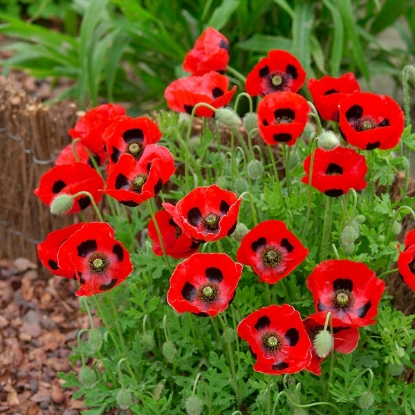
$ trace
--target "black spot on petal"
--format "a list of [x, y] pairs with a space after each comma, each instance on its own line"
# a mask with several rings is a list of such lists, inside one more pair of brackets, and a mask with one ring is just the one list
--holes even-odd
[[201, 312], [197, 313], [192, 313], [196, 316], [201, 317], [208, 317], [210, 316], [206, 313], [204, 312]]
[[197, 207], [193, 207], [195, 208], [190, 209], [187, 214], [187, 218], [189, 222], [192, 226], [198, 226], [202, 218], [202, 216], [199, 208]]
[[287, 142], [291, 140], [292, 139], [292, 135], [287, 133], [278, 133], [280, 134], [275, 134], [273, 135], [273, 139], [278, 142]]
[[116, 177], [115, 186], [115, 187], [118, 191], [119, 190], [126, 186], [129, 186], [129, 182], [126, 176], [121, 173]]
[[289, 108], [281, 108], [274, 111], [274, 113], [275, 119], [282, 118], [284, 118], [294, 120], [295, 118], [295, 111]]
[[352, 119], [358, 119], [362, 117], [363, 113], [363, 108], [359, 105], [354, 105], [347, 110], [345, 114], [347, 120], [349, 121]]
[[389, 120], [387, 119], [385, 119], [377, 125], [377, 127], [381, 127], [390, 126]]
[[269, 124], [265, 118], [263, 121], [263, 125], [265, 126], [269, 126]]
[[114, 287], [118, 280], [115, 277], [114, 279], [110, 279], [112, 280], [107, 284], [103, 284], [100, 286], [100, 290], [103, 291], [107, 291]]
[[329, 163], [329, 164], [327, 167], [325, 174], [328, 175], [339, 175], [343, 174], [343, 168], [337, 164], [335, 163]]
[[252, 348], [253, 347], [249, 347], [249, 350], [251, 354], [254, 359], [257, 359], [257, 354], [255, 353], [254, 352]]
[[325, 92], [324, 91], [324, 96], [330, 95], [335, 93], [339, 93], [340, 92], [334, 89], [331, 89], [329, 90]]
[[78, 256], [85, 258], [87, 255], [97, 250], [97, 244], [96, 240], [90, 239], [92, 240], [87, 240], [78, 245], [77, 248]]
[[124, 257], [124, 252], [120, 244], [114, 244], [112, 251], [117, 257], [118, 261], [123, 261]]
[[363, 318], [366, 316], [372, 305], [370, 299], [368, 302], [357, 310], [357, 313], [358, 317]]
[[[414, 276], [415, 274], [415, 258], [409, 263], [408, 262], [408, 266], [410, 271]], [[406, 250], [408, 247], [405, 248], [405, 249]]]
[[184, 299], [185, 299], [188, 301], [193, 301], [197, 293], [197, 291], [195, 287], [191, 284], [188, 282], [186, 282], [183, 287], [181, 291], [181, 293]]
[[160, 178], [157, 182], [155, 186], [154, 187], [154, 193], [156, 194], [161, 190], [163, 183], [162, 184], [162, 179]]
[[186, 112], [187, 113], [190, 115], [191, 115], [194, 107], [193, 105], [184, 104], [184, 109]]
[[221, 49], [225, 49], [229, 54], [230, 49], [229, 44], [223, 39], [221, 39], [220, 42], [219, 46]]
[[366, 150], [373, 150], [379, 147], [380, 147], [381, 143], [379, 141], [372, 143], [368, 143], [366, 146]]
[[224, 91], [220, 88], [219, 87], [215, 87], [212, 91], [212, 95], [215, 99], [219, 97], [224, 95]]
[[190, 246], [189, 250], [193, 250], [199, 248], [200, 244], [200, 242], [194, 241], [193, 240]]
[[137, 141], [142, 142], [144, 139], [144, 135], [142, 130], [137, 128], [132, 129], [128, 130], [127, 130], [123, 132], [122, 136], [123, 140], [127, 143], [129, 143], [132, 141]]
[[226, 201], [222, 200], [220, 203], [220, 210], [222, 214], [222, 215], [226, 215], [230, 208], [230, 206]]
[[297, 329], [295, 328], [291, 328], [286, 332], [285, 336], [290, 346], [294, 346], [298, 343], [299, 339], [299, 333]]
[[59, 268], [59, 267], [57, 263], [53, 260], [49, 260], [48, 263], [49, 267], [53, 269], [54, 270], [60, 269]]
[[264, 237], [260, 237], [259, 239], [253, 242], [252, 241], [251, 247], [254, 252], [256, 252], [262, 247], [266, 245], [266, 238]]
[[286, 68], [286, 73], [292, 77], [292, 79], [297, 79], [298, 77], [298, 72], [296, 67], [290, 64], [288, 64]]
[[88, 196], [84, 196], [84, 197], [79, 198], [77, 202], [81, 210], [82, 210], [88, 207], [91, 203], [90, 198]]
[[134, 201], [130, 200], [126, 201], [120, 201], [120, 203], [126, 206], [131, 207], [137, 207], [138, 205], [139, 204]]
[[227, 234], [227, 236], [230, 236], [235, 231], [237, 224], [236, 220], [235, 222], [228, 231]]
[[324, 192], [325, 194], [326, 195], [330, 197], [339, 197], [344, 194], [343, 190], [339, 189], [329, 189]]
[[287, 238], [283, 238], [281, 241], [280, 245], [286, 249], [288, 253], [292, 252], [294, 249], [293, 245], [289, 242]]
[[114, 147], [113, 148], [112, 152], [110, 156], [111, 160], [113, 163], [117, 163], [120, 157], [121, 153], [122, 152], [118, 149]]
[[272, 369], [275, 370], [283, 370], [289, 367], [289, 364], [285, 362], [282, 361], [282, 362], [275, 364], [272, 365]]
[[222, 271], [218, 268], [214, 267], [210, 267], [205, 270], [205, 272], [206, 276], [209, 281], [218, 283], [222, 282], [222, 281], [224, 277]]
[[265, 78], [266, 77], [269, 75], [270, 71], [268, 66], [266, 66], [264, 67], [259, 70], [259, 75], [261, 78]]
[[53, 184], [52, 189], [52, 193], [56, 194], [60, 192], [62, 189], [66, 187], [66, 186], [65, 182], [61, 180], [58, 180]]
[[349, 279], [342, 279], [340, 278], [333, 281], [333, 290], [336, 291], [341, 289], [346, 290], [347, 290], [350, 292], [352, 292], [353, 288], [353, 281]]
[[254, 326], [256, 330], [260, 330], [264, 329], [270, 325], [271, 323], [271, 321], [269, 317], [265, 315], [259, 318]]

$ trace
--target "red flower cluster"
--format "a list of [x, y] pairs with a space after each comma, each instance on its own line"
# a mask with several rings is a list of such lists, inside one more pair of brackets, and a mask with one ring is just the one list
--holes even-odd
[[398, 269], [405, 283], [415, 292], [415, 230], [411, 230], [411, 231], [407, 233], [404, 243], [405, 247], [404, 251], [399, 253], [398, 262]]

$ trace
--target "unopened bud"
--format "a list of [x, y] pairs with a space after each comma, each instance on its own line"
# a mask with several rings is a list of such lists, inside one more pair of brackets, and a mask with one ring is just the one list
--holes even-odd
[[192, 136], [189, 141], [189, 147], [191, 150], [195, 150], [200, 147], [201, 141], [201, 139], [199, 135], [194, 135], [196, 136]]
[[317, 142], [319, 147], [324, 149], [325, 150], [331, 150], [339, 146], [340, 142], [340, 141], [337, 135], [330, 131], [325, 131], [318, 137]]
[[133, 401], [133, 397], [131, 392], [129, 389], [121, 388], [116, 395], [116, 401], [117, 405], [120, 409], [125, 410], [129, 409], [131, 406]]
[[366, 409], [370, 408], [373, 404], [375, 399], [373, 393], [369, 391], [366, 391], [359, 397], [358, 402], [358, 406], [362, 409]]
[[72, 209], [74, 202], [73, 198], [71, 195], [65, 194], [60, 194], [55, 197], [51, 203], [50, 208], [50, 212], [55, 215], [62, 215], [68, 212]]
[[95, 328], [94, 329], [90, 329], [88, 333], [88, 342], [90, 346], [93, 351], [97, 351], [101, 348], [103, 341], [103, 336], [100, 330]]
[[225, 342], [226, 341], [227, 341], [226, 333], [228, 337], [230, 342], [232, 343], [233, 342], [237, 339], [236, 338], [235, 330], [229, 327], [228, 327], [226, 332], [223, 332], [222, 336]]
[[162, 352], [165, 358], [171, 363], [173, 362], [175, 356], [177, 351], [176, 347], [173, 342], [169, 341], [168, 341], [164, 343], [162, 347]]
[[400, 363], [393, 363], [389, 365], [389, 372], [391, 376], [400, 376], [403, 372], [404, 370], [404, 366]]
[[397, 345], [396, 346], [396, 352], [397, 356], [401, 359], [405, 356], [406, 352], [405, 349]]
[[222, 177], [218, 177], [216, 181], [217, 186], [218, 186], [223, 189], [226, 189], [228, 185], [228, 183], [225, 177], [226, 176], [220, 176]]
[[161, 382], [159, 382], [155, 387], [153, 391], [153, 397], [155, 401], [158, 401], [161, 397], [164, 388], [164, 384]]
[[347, 244], [343, 245], [343, 248], [345, 252], [349, 255], [353, 253], [355, 249], [355, 244], [353, 243], [349, 243], [351, 244]]
[[314, 337], [313, 344], [314, 348], [317, 355], [321, 358], [325, 358], [332, 351], [334, 344], [334, 340], [332, 334], [327, 330], [322, 330]]
[[247, 181], [243, 178], [238, 177], [240, 178], [235, 179], [234, 186], [236, 194], [240, 195], [245, 192], [249, 190], [249, 186]]
[[232, 109], [228, 107], [224, 107], [226, 108], [220, 108], [216, 110], [215, 114], [215, 118], [220, 122], [223, 124], [232, 128], [238, 128], [240, 127], [242, 123], [241, 119], [237, 113]]
[[238, 223], [236, 227], [234, 232], [231, 235], [233, 239], [237, 242], [241, 242], [243, 238], [249, 231], [249, 230], [245, 224], [243, 223]]
[[385, 242], [386, 238], [384, 235], [379, 235], [377, 239], [378, 242], [381, 243]]
[[392, 226], [392, 234], [393, 232], [396, 236], [397, 235], [401, 232], [402, 228], [402, 227], [401, 223], [400, 223], [396, 221], [395, 221]]
[[315, 134], [315, 126], [311, 123], [307, 122], [304, 130], [301, 136], [304, 139], [310, 139], [313, 134]]
[[258, 117], [257, 113], [247, 113], [243, 118], [243, 124], [245, 128], [249, 135], [254, 129], [258, 129]]
[[359, 236], [354, 227], [352, 226], [345, 226], [341, 234], [341, 238], [342, 244], [346, 245], [349, 244], [353, 243], [358, 237]]
[[300, 164], [301, 160], [301, 159], [298, 153], [294, 152], [293, 152], [290, 157], [290, 168], [293, 169]]
[[185, 402], [185, 408], [188, 415], [199, 415], [202, 413], [203, 407], [203, 403], [200, 398], [196, 395], [191, 395], [193, 396], [188, 397]]
[[79, 374], [78, 375], [79, 381], [87, 388], [91, 388], [94, 386], [97, 379], [96, 374], [94, 370], [87, 366], [83, 365], [80, 370]]
[[262, 163], [260, 161], [256, 160], [251, 160], [248, 164], [247, 170], [248, 174], [251, 178], [251, 179], [255, 180], [259, 179], [262, 175], [264, 171], [264, 167]]
[[147, 352], [153, 350], [155, 346], [155, 341], [153, 336], [147, 333], [144, 333], [141, 337], [141, 344], [144, 352]]
[[355, 219], [357, 222], [357, 223], [361, 224], [365, 222], [366, 220], [365, 216], [363, 215], [357, 215]]

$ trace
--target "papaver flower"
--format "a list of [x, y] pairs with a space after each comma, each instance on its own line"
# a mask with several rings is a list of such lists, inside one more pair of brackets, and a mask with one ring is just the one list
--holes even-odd
[[139, 159], [147, 145], [156, 143], [161, 139], [162, 134], [156, 123], [146, 117], [131, 118], [129, 117], [123, 117], [108, 127], [107, 127], [103, 135], [103, 139], [108, 153], [108, 161], [107, 172], [110, 172], [115, 163], [117, 163], [121, 155], [125, 153], [132, 155], [135, 159]]
[[361, 190], [367, 187], [367, 183], [364, 178], [368, 170], [364, 155], [359, 155], [355, 150], [339, 146], [331, 150], [326, 150], [319, 148], [315, 149], [312, 178], [310, 183], [310, 172], [311, 154], [304, 160], [304, 169], [307, 175], [301, 179], [304, 184], [311, 184], [316, 189], [330, 197], [338, 197], [346, 193], [352, 188], [356, 190]]
[[[175, 223], [173, 217], [165, 210], [160, 210], [154, 215], [159, 228], [166, 253], [174, 258], [187, 258], [198, 250], [200, 243], [197, 242], [183, 233], [182, 229]], [[161, 256], [163, 254], [158, 235], [153, 221], [150, 221], [148, 227], [148, 235], [153, 242], [153, 252], [157, 255]]]
[[404, 114], [398, 103], [388, 96], [366, 92], [364, 93], [355, 93], [342, 100], [339, 105], [339, 125], [340, 131], [343, 137], [349, 144], [364, 150], [372, 150], [377, 148], [385, 150], [394, 148], [398, 143], [402, 135], [404, 128]]
[[[191, 114], [194, 106], [199, 103], [203, 102], [209, 104], [215, 108], [219, 108], [228, 105], [232, 98], [236, 90], [236, 85], [228, 92], [229, 80], [227, 77], [216, 72], [210, 72], [202, 76], [194, 76], [186, 78], [181, 78], [174, 81], [166, 88], [164, 95], [167, 101], [167, 105], [171, 110], [179, 112], [185, 112]], [[213, 111], [203, 106], [196, 109], [196, 116], [203, 117], [213, 117]]]
[[153, 144], [149, 144], [145, 149], [140, 159], [136, 160], [132, 155], [126, 153], [122, 155], [111, 171], [107, 179], [107, 185], [103, 192], [116, 199], [121, 203], [127, 206], [134, 207], [155, 196], [161, 189], [162, 185], [166, 183], [175, 171], [174, 160], [173, 156], [167, 148]]
[[234, 297], [237, 285], [242, 273], [242, 265], [234, 262], [228, 255], [221, 253], [195, 253], [189, 258], [178, 264], [171, 277], [170, 282], [170, 288], [167, 295], [167, 301], [178, 313], [191, 312], [200, 316], [215, 316], [226, 309]]
[[292, 272], [306, 257], [308, 253], [308, 249], [304, 247], [297, 237], [289, 231], [284, 223], [278, 220], [268, 220], [260, 223], [245, 235], [237, 252], [237, 260], [245, 265], [249, 265], [260, 278], [260, 280], [271, 284], [274, 284]]
[[[73, 152], [73, 147], [72, 143], [64, 147], [59, 154], [55, 161], [55, 165], [71, 164], [77, 162], [77, 161]], [[78, 161], [89, 165], [92, 167], [94, 167], [87, 149], [87, 147], [82, 144], [83, 143], [79, 141], [75, 143], [75, 151], [77, 155]], [[102, 151], [101, 153], [97, 154], [91, 154], [94, 159], [99, 166], [104, 164], [106, 157], [106, 152]]]
[[322, 118], [328, 121], [332, 120], [337, 122], [339, 117], [338, 106], [340, 102], [351, 94], [358, 92], [360, 92], [360, 87], [353, 73], [347, 73], [337, 78], [329, 76], [324, 76], [319, 80], [312, 78], [308, 81], [307, 85], [312, 97], [314, 105]]
[[411, 230], [411, 231], [407, 233], [404, 243], [405, 247], [404, 251], [399, 253], [398, 262], [398, 269], [405, 283], [415, 292], [415, 230]]
[[327, 260], [317, 265], [306, 281], [307, 287], [311, 292], [313, 297], [316, 313], [310, 316], [320, 324], [324, 324], [328, 312], [332, 313], [333, 326], [346, 327], [359, 327], [374, 324], [378, 306], [385, 288], [385, 284], [381, 279], [376, 277], [375, 273], [362, 263], [348, 260]]
[[299, 372], [310, 364], [311, 356], [311, 343], [303, 325], [300, 314], [291, 306], [287, 304], [283, 304], [282, 306], [274, 305], [262, 308], [254, 312], [242, 320], [238, 326], [238, 335], [248, 342], [254, 356], [257, 360], [254, 366], [254, 370], [264, 373], [276, 375]]
[[281, 142], [291, 146], [295, 144], [297, 139], [303, 132], [308, 119], [309, 105], [305, 98], [295, 93], [289, 92], [278, 92], [267, 95], [258, 105], [258, 125], [261, 136], [267, 144], [274, 145]]
[[229, 53], [229, 43], [226, 37], [214, 28], [210, 27], [205, 30], [196, 41], [194, 47], [186, 54], [183, 65], [184, 70], [198, 76], [203, 75], [211, 71], [223, 72], [225, 71], [230, 58]]
[[[34, 190], [35, 195], [47, 205], [50, 206], [53, 200], [60, 194], [73, 195], [81, 191], [86, 191], [90, 193], [97, 204], [102, 198], [101, 190], [104, 186], [104, 181], [95, 169], [84, 163], [77, 162], [75, 163], [55, 166], [46, 172], [41, 178], [39, 183], [39, 187]], [[74, 201], [72, 208], [65, 213], [67, 214], [79, 212], [89, 206], [91, 202], [88, 196], [83, 195], [77, 197]]]
[[246, 90], [249, 95], [254, 96], [264, 96], [274, 92], [286, 91], [297, 92], [302, 86], [306, 78], [306, 73], [298, 60], [291, 53], [281, 50], [271, 50], [266, 58], [261, 59], [248, 75], [246, 81]]

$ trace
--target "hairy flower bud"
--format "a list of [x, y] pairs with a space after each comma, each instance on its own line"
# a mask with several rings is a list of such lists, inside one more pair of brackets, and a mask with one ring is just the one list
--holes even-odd
[[132, 404], [133, 400], [133, 397], [131, 392], [129, 389], [121, 388], [116, 395], [116, 402], [118, 407], [123, 410], [129, 409]]
[[156, 401], [160, 400], [164, 387], [164, 383], [160, 382], [155, 386], [155, 387], [153, 391], [153, 397], [155, 401]]
[[254, 129], [258, 129], [258, 117], [257, 113], [247, 113], [243, 118], [243, 124], [245, 128], [249, 135]]
[[374, 396], [372, 392], [368, 391], [366, 391], [359, 397], [357, 405], [362, 409], [367, 409], [371, 407], [373, 405], [374, 401]]
[[88, 333], [88, 342], [90, 346], [93, 351], [97, 351], [101, 348], [103, 341], [103, 336], [100, 330], [95, 328], [94, 329], [90, 329]]
[[203, 407], [203, 403], [200, 398], [196, 395], [191, 395], [193, 396], [188, 397], [185, 402], [185, 408], [188, 415], [199, 415], [202, 413]]
[[357, 215], [355, 219], [357, 222], [357, 223], [361, 224], [365, 222], [366, 219], [364, 215]]
[[71, 195], [65, 194], [58, 194], [53, 200], [50, 205], [50, 212], [55, 215], [62, 215], [66, 213], [72, 209], [74, 202], [73, 198]]
[[224, 331], [222, 334], [222, 337], [224, 341], [227, 341], [226, 332], [229, 338], [229, 340], [232, 344], [236, 339], [236, 334], [234, 329], [229, 327], [227, 328], [227, 332]]
[[359, 235], [356, 231], [355, 227], [351, 226], [348, 225], [347, 227], [346, 225], [341, 234], [341, 240], [343, 245], [347, 245], [353, 243], [357, 239]]
[[290, 156], [290, 168], [293, 169], [300, 164], [301, 160], [299, 154], [296, 152], [292, 152]]
[[141, 337], [141, 345], [143, 349], [144, 352], [148, 352], [154, 349], [155, 345], [155, 340], [153, 336], [147, 333], [144, 333]]
[[319, 147], [324, 149], [325, 150], [331, 150], [339, 146], [340, 142], [339, 138], [337, 135], [330, 131], [325, 131], [318, 137], [317, 142]]
[[234, 232], [231, 235], [233, 239], [237, 242], [241, 242], [243, 238], [249, 231], [249, 230], [245, 224], [243, 223], [238, 223], [236, 227]]
[[262, 175], [264, 171], [264, 167], [262, 163], [260, 161], [256, 160], [251, 160], [248, 164], [247, 170], [248, 174], [251, 178], [251, 179], [255, 180], [259, 179]]
[[327, 330], [322, 330], [314, 337], [313, 344], [314, 348], [317, 355], [321, 358], [325, 358], [332, 351], [334, 344], [334, 340], [332, 334]]
[[402, 231], [402, 227], [401, 223], [400, 223], [396, 221], [395, 221], [392, 226], [392, 234], [393, 232], [396, 236], [397, 235]]
[[315, 133], [315, 126], [311, 123], [307, 122], [304, 130], [301, 136], [302, 138], [307, 140], [311, 138]]
[[404, 366], [400, 363], [393, 363], [389, 365], [389, 372], [391, 376], [400, 376], [403, 372], [404, 370]]
[[94, 370], [87, 366], [83, 365], [80, 370], [79, 374], [78, 375], [79, 381], [87, 388], [92, 388], [96, 382], [97, 378], [96, 374]]
[[220, 122], [223, 124], [232, 128], [238, 128], [240, 127], [242, 123], [241, 119], [237, 113], [232, 109], [228, 107], [224, 107], [226, 108], [220, 108], [216, 110], [215, 114], [215, 118]]
[[175, 356], [177, 351], [176, 347], [173, 342], [169, 341], [168, 341], [164, 343], [162, 347], [162, 352], [165, 358], [171, 363], [173, 362]]
[[235, 186], [235, 192], [239, 195], [243, 193], [244, 192], [249, 190], [249, 186], [247, 181], [243, 178], [240, 177], [235, 179], [234, 188]]
[[353, 253], [355, 249], [355, 244], [353, 243], [349, 243], [351, 244], [347, 244], [343, 245], [343, 248], [345, 252], [349, 255]]

